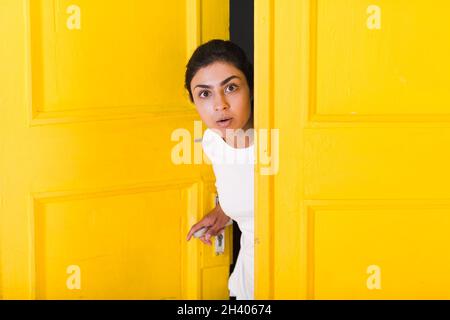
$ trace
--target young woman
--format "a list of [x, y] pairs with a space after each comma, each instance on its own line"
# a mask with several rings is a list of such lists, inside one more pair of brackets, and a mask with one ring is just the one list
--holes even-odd
[[234, 270], [229, 278], [228, 285], [230, 296], [240, 300], [254, 300], [254, 166], [253, 121], [253, 67], [240, 47], [229, 41], [215, 39], [208, 42], [197, 48], [188, 62], [185, 77], [185, 86], [202, 120], [208, 128], [203, 135], [202, 147], [205, 153], [211, 161], [216, 179], [216, 187], [219, 199], [218, 205], [200, 221], [192, 226], [187, 236], [187, 241], [197, 231], [206, 226], [207, 232], [199, 239], [206, 244], [212, 245], [210, 237], [215, 236], [222, 232], [230, 219], [236, 221], [241, 231], [240, 249]]

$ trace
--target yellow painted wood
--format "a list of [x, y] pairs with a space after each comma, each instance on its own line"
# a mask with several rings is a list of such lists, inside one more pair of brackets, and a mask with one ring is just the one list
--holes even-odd
[[[255, 146], [255, 150], [257, 162], [255, 168], [255, 219], [254, 223], [255, 231], [255, 299], [273, 299], [273, 294], [274, 274], [273, 267], [274, 259], [273, 254], [274, 250], [273, 245], [273, 176], [260, 174], [263, 168], [261, 161], [258, 161], [260, 157], [262, 149], [256, 141]], [[273, 2], [268, 0], [255, 1], [254, 21], [255, 25], [254, 70], [254, 99], [255, 107], [254, 126], [256, 130], [273, 128], [273, 75], [274, 71], [273, 66], [273, 15], [274, 11]]]
[[[184, 128], [191, 134], [190, 145], [201, 136], [205, 127], [195, 130], [194, 121], [201, 121], [183, 88], [184, 72], [188, 57], [199, 44], [211, 38], [228, 36], [228, 1], [207, 1], [181, 0], [161, 2], [139, 0], [127, 1], [5, 0], [0, 3], [0, 175], [0, 298], [7, 299], [178, 299], [228, 298], [227, 280], [231, 248], [223, 256], [216, 256], [198, 240], [184, 241], [189, 228], [211, 209], [214, 196], [214, 177], [210, 166], [203, 164], [176, 165], [171, 159], [172, 149], [177, 143], [170, 138], [175, 129]], [[225, 236], [228, 244], [232, 243], [230, 228]]]
[[255, 75], [256, 128], [279, 128], [279, 172], [273, 176], [256, 176], [256, 299], [450, 299], [450, 260], [448, 249], [450, 242], [450, 190], [447, 186], [450, 176], [449, 81], [450, 27], [447, 16], [450, 6], [446, 1], [427, 2], [421, 1], [309, 0], [255, 1]]

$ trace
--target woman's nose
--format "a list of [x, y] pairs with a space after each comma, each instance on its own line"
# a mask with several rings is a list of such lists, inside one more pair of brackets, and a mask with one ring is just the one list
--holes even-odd
[[214, 102], [215, 104], [215, 110], [218, 111], [228, 108], [228, 104], [226, 100], [223, 96], [224, 95], [219, 94], [215, 100]]

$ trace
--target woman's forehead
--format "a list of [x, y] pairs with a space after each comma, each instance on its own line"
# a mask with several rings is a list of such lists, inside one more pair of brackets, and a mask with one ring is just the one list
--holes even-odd
[[202, 84], [206, 85], [217, 86], [224, 80], [235, 75], [241, 79], [243, 78], [243, 73], [237, 68], [233, 64], [225, 62], [215, 62], [211, 64], [198, 70], [192, 80], [191, 85], [194, 86], [198, 84]]

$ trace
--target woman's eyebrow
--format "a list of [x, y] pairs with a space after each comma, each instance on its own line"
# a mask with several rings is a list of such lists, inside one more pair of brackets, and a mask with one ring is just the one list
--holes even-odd
[[[227, 78], [220, 83], [220, 86], [222, 86], [226, 84], [228, 82], [235, 78], [241, 79], [241, 78], [235, 75], [231, 76]], [[194, 91], [195, 89], [195, 88], [199, 87], [204, 88], [208, 88], [206, 89], [212, 88], [212, 86], [200, 84], [194, 87]]]

